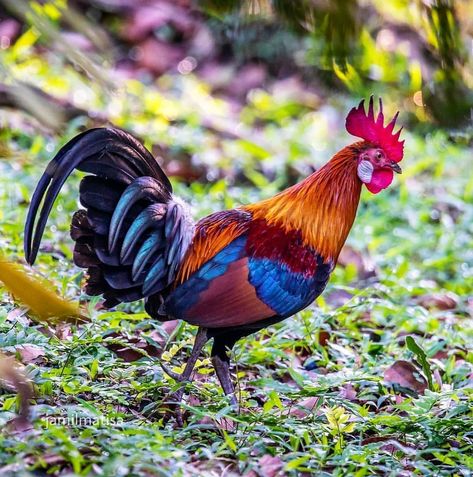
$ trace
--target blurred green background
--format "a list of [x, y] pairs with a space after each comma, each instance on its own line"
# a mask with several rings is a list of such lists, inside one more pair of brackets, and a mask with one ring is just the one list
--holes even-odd
[[[297, 2], [261, 0], [242, 1], [228, 0], [180, 1], [120, 0], [29, 2], [22, 0], [4, 0], [0, 9], [2, 106], [20, 103], [48, 124], [63, 121], [82, 112], [73, 110], [73, 105], [90, 114], [94, 105], [105, 119], [115, 119], [113, 101], [126, 88], [133, 95], [132, 79], [162, 91], [172, 89], [171, 83], [180, 83], [179, 77], [191, 76], [201, 81], [209, 93], [225, 100], [231, 108], [257, 102], [265, 106], [259, 90], [276, 91], [286, 105], [276, 117], [293, 114], [298, 106], [317, 111], [323, 103], [346, 94], [359, 98], [374, 94], [387, 95], [403, 113], [405, 122], [415, 126], [455, 128], [471, 127], [473, 72], [472, 56], [473, 14], [472, 2], [459, 0], [417, 1], [302, 0]], [[34, 87], [71, 103], [71, 107], [52, 116], [45, 105], [41, 108], [40, 93]], [[50, 78], [42, 76], [46, 62], [50, 70]], [[38, 104], [26, 105], [31, 98], [38, 99]], [[73, 81], [74, 95], [68, 94]]]

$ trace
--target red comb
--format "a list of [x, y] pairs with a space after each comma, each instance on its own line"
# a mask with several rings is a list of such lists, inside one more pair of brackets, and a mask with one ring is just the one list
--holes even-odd
[[402, 130], [402, 126], [397, 133], [393, 134], [393, 130], [399, 113], [398, 111], [390, 123], [384, 126], [384, 118], [381, 97], [379, 100], [379, 113], [375, 120], [373, 101], [373, 96], [371, 96], [369, 104], [368, 113], [365, 113], [364, 100], [361, 101], [359, 105], [351, 110], [347, 116], [346, 121], [346, 128], [349, 133], [357, 137], [361, 138], [382, 148], [390, 159], [396, 162], [400, 162], [403, 157], [403, 151], [404, 141], [399, 141], [400, 134]]

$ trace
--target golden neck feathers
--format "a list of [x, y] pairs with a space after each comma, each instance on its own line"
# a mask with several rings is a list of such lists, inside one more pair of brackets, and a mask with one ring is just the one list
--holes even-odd
[[269, 225], [277, 225], [289, 231], [300, 230], [304, 243], [314, 248], [326, 259], [336, 261], [354, 221], [360, 197], [362, 183], [357, 174], [357, 163], [356, 159], [360, 149], [364, 142], [359, 142], [346, 147], [337, 153], [330, 161], [317, 171], [299, 183], [270, 198], [257, 203], [244, 206], [243, 209], [252, 213], [254, 219], [265, 219]]

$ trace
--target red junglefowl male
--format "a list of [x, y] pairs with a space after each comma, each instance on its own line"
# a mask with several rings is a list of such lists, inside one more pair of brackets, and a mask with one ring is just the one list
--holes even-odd
[[[181, 376], [170, 373], [180, 381], [189, 380], [201, 350], [207, 341], [213, 337], [212, 362], [224, 392], [236, 403], [229, 368], [228, 352], [239, 339], [291, 316], [310, 305], [325, 287], [355, 218], [363, 183], [374, 195], [389, 186], [403, 156], [403, 141], [399, 141], [400, 131], [393, 133], [397, 116], [385, 127], [381, 101], [379, 115], [375, 118], [372, 97], [366, 114], [363, 100], [346, 118], [346, 131], [363, 140], [343, 148], [324, 166], [301, 182], [266, 200], [234, 209], [212, 214], [194, 223], [185, 204], [173, 195], [170, 182], [152, 155], [134, 138], [121, 130], [110, 128], [92, 129], [77, 136], [64, 146], [49, 164], [33, 195], [25, 227], [25, 255], [30, 265], [35, 261], [46, 222], [54, 201], [68, 176], [75, 169], [91, 174], [83, 178], [80, 187], [80, 202], [86, 208], [76, 212], [72, 218], [71, 235], [75, 242], [74, 263], [88, 271], [85, 292], [90, 295], [103, 295], [106, 307], [143, 299], [148, 313], [158, 320], [181, 319], [199, 327], [192, 352]], [[173, 397], [173, 402], [180, 403], [183, 392], [182, 386]], [[36, 214], [43, 199], [43, 205], [37, 222]]]

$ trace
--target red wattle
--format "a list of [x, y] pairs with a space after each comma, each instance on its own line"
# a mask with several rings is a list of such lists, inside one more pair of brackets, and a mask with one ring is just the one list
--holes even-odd
[[393, 171], [390, 169], [375, 169], [373, 172], [371, 181], [365, 184], [367, 188], [371, 193], [376, 194], [390, 185], [393, 179]]

